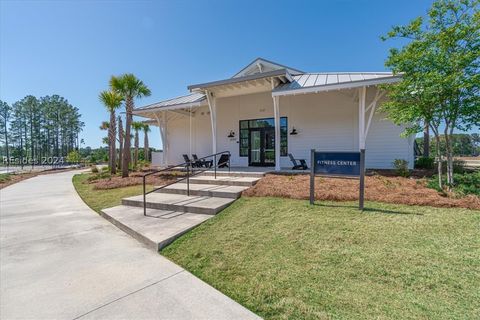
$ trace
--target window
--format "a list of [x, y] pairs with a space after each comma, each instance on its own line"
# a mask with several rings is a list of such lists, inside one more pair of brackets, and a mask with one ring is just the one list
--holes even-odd
[[[248, 157], [249, 147], [249, 132], [251, 128], [274, 128], [274, 118], [268, 118], [264, 119], [242, 120], [240, 122], [240, 130], [239, 151], [240, 157]], [[280, 120], [280, 156], [288, 156], [288, 122], [287, 117], [281, 117]]]

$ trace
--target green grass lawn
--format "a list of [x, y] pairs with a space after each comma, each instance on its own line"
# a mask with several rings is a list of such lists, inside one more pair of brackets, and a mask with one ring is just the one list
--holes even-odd
[[7, 173], [4, 173], [0, 174], [0, 183], [6, 182], [10, 180], [11, 179], [11, 175]]
[[[80, 196], [88, 206], [89, 206], [94, 210], [99, 213], [101, 209], [116, 206], [121, 204], [121, 199], [123, 198], [142, 194], [143, 185], [132, 186], [114, 189], [102, 190], [93, 190], [93, 184], [85, 183], [90, 175], [89, 173], [80, 174], [74, 175], [72, 180], [75, 188]], [[153, 186], [148, 186], [149, 191]]]
[[244, 197], [221, 213], [179, 239], [162, 251], [164, 255], [259, 315], [267, 319], [317, 319], [326, 318], [359, 319], [369, 318], [426, 319], [478, 319], [480, 312], [480, 212], [461, 209], [445, 209], [384, 204], [367, 202], [368, 210], [361, 214], [356, 208], [357, 203], [341, 203], [331, 202], [310, 206], [307, 201], [273, 198], [250, 198]]

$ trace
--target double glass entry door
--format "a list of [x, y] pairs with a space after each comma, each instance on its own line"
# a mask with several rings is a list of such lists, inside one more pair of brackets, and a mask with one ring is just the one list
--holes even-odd
[[249, 128], [249, 166], [275, 166], [275, 132], [274, 128], [267, 127], [265, 128]]

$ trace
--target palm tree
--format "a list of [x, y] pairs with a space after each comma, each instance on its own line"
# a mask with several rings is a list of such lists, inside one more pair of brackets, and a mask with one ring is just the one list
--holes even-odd
[[115, 110], [121, 106], [123, 98], [120, 94], [114, 91], [102, 91], [99, 96], [100, 101], [102, 102], [110, 113], [110, 120], [108, 128], [109, 150], [109, 162], [110, 170], [111, 174], [116, 174], [116, 119]]
[[149, 126], [148, 124], [144, 124], [143, 126], [144, 136], [144, 160], [146, 161], [150, 161], [149, 156], [149, 147], [148, 132], [150, 132], [151, 131]]
[[125, 101], [126, 113], [126, 120], [125, 137], [123, 149], [122, 170], [122, 177], [128, 177], [128, 168], [130, 163], [131, 157], [130, 153], [131, 149], [131, 139], [130, 139], [132, 119], [132, 114], [134, 107], [134, 99], [149, 96], [151, 93], [150, 89], [140, 80], [136, 78], [134, 74], [124, 74], [118, 77], [112, 76], [110, 81], [110, 85], [113, 90], [122, 95]]
[[139, 130], [142, 130], [144, 125], [143, 124], [142, 122], [132, 122], [132, 128], [133, 128], [135, 132], [134, 139], [134, 167], [136, 168], [138, 163], [138, 159], [139, 139]]

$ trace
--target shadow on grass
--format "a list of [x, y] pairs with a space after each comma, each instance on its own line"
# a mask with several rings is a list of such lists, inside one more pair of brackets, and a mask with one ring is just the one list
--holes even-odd
[[[409, 212], [394, 210], [382, 209], [376, 208], [372, 208], [364, 207], [363, 213], [379, 213], [388, 214], [409, 215], [418, 215], [422, 216], [423, 214], [421, 213]], [[328, 204], [324, 203], [320, 203], [314, 202], [314, 206], [326, 207], [337, 208], [345, 208], [358, 209], [358, 206], [354, 205]]]

